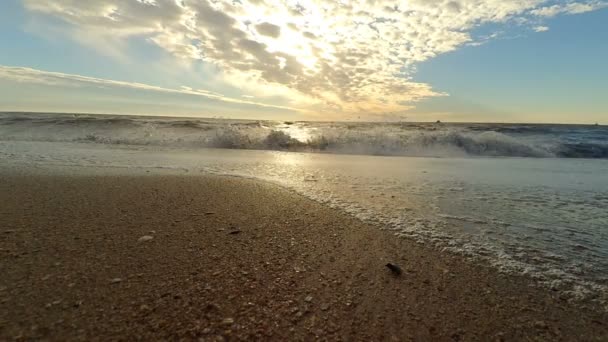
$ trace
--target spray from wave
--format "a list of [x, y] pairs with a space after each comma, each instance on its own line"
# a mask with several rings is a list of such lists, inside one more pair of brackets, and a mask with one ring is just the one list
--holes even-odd
[[473, 156], [512, 157], [608, 158], [608, 128], [601, 126], [526, 125], [468, 124], [380, 123], [346, 123], [282, 122], [207, 119], [163, 118], [89, 115], [27, 114], [0, 114], [0, 140], [67, 142], [79, 142], [118, 145], [145, 145], [190, 148], [202, 148], [253, 149], [394, 156], [415, 156], [456, 157]]

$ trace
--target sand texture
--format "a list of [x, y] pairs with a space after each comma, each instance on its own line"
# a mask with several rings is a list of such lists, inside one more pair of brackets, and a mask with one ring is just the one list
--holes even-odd
[[[235, 340], [352, 340], [365, 341], [436, 340], [443, 341], [608, 340], [608, 315], [581, 302], [575, 306], [557, 293], [535, 287], [525, 278], [500, 274], [491, 268], [405, 240], [278, 187], [257, 181], [209, 176], [81, 176], [1, 174], [0, 193], [0, 340], [189, 340], [212, 341]], [[403, 273], [397, 277], [384, 265], [389, 262], [398, 265]]]

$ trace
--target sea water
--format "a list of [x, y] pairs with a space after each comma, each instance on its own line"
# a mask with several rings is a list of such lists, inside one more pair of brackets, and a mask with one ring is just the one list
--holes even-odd
[[608, 297], [608, 130], [602, 126], [376, 123], [302, 123], [232, 120], [41, 114], [4, 114], [0, 119], [0, 160], [5, 164], [21, 166], [75, 166], [150, 169], [169, 169], [188, 174], [219, 174], [255, 178], [273, 182], [325, 204], [342, 210], [400, 236], [491, 264], [501, 271], [528, 275], [539, 284], [576, 298], [592, 298], [604, 302]]
[[24, 113], [0, 113], [0, 138], [5, 141], [88, 142], [112, 145], [159, 146], [168, 147], [195, 148], [205, 147], [216, 148], [249, 149], [372, 155], [458, 157], [471, 156], [586, 158], [608, 158], [608, 126], [588, 125], [479, 124], [412, 123], [404, 122], [381, 123], [343, 122], [282, 122], [268, 121], [125, 116]]

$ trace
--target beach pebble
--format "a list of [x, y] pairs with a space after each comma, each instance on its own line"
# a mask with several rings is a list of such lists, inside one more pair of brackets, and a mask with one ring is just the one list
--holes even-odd
[[114, 278], [110, 280], [110, 283], [114, 284], [122, 282], [122, 279], [120, 278]]
[[305, 299], [306, 302], [311, 302], [313, 299], [313, 297], [309, 295], [309, 297], [308, 295]]
[[402, 273], [402, 271], [400, 267], [396, 265], [389, 263], [388, 264], [387, 262], [386, 267], [389, 268], [394, 275], [401, 275]]
[[153, 239], [153, 236], [147, 235], [145, 235], [141, 237], [138, 240], [138, 242], [144, 242], [149, 241]]
[[222, 324], [229, 325], [233, 324], [234, 323], [234, 319], [232, 318], [226, 318], [222, 320]]
[[219, 311], [221, 309], [220, 306], [214, 303], [209, 303], [208, 305], [207, 303], [206, 310], [215, 311]]

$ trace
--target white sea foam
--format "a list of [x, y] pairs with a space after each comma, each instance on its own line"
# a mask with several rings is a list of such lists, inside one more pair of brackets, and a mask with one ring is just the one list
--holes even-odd
[[97, 143], [98, 144], [156, 146], [187, 148], [216, 148], [241, 149], [279, 150], [371, 155], [455, 157], [468, 156], [553, 157], [608, 158], [608, 128], [600, 126], [572, 126], [473, 124], [368, 123], [317, 123], [306, 122], [286, 123], [267, 121], [167, 118], [85, 115], [18, 114], [0, 113], [0, 140]]

